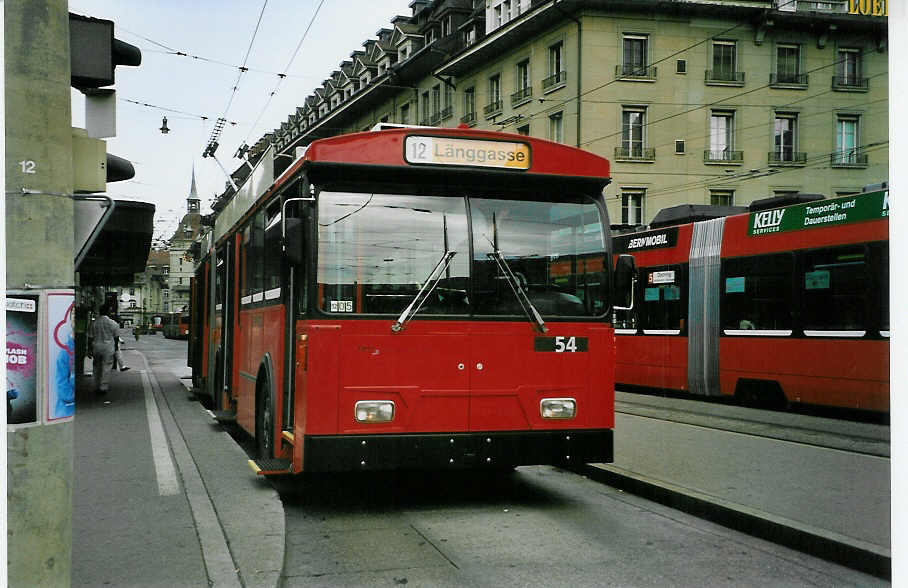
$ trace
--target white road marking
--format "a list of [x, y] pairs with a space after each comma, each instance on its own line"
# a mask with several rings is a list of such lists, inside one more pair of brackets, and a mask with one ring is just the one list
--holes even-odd
[[[146, 369], [142, 371], [142, 379], [149, 430], [159, 494], [163, 496], [176, 495], [180, 490], [176, 469], [170, 451], [166, 435], [165, 435], [159, 411], [152, 387], [154, 376], [143, 354]], [[153, 384], [158, 385], [155, 379]]]

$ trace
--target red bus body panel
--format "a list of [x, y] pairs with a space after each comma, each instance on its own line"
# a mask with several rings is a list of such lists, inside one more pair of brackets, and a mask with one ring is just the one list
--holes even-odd
[[[610, 326], [575, 323], [551, 323], [547, 336], [564, 335], [589, 338], [588, 351], [573, 353], [534, 352], [534, 337], [538, 334], [528, 322], [411, 321], [402, 333], [391, 333], [390, 319], [345, 321], [301, 321], [297, 323], [298, 355], [304, 364], [296, 373], [297, 402], [295, 435], [382, 434], [432, 432], [465, 432], [552, 429], [613, 428], [613, 332]], [[395, 404], [395, 420], [386, 424], [359, 423], [354, 420], [354, 404], [360, 400], [392, 400]], [[577, 399], [577, 417], [569, 420], [544, 420], [540, 415], [540, 399], [569, 397]]]

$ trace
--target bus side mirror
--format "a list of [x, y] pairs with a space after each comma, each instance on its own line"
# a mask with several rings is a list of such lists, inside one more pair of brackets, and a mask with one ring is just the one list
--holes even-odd
[[304, 260], [303, 249], [303, 242], [304, 224], [302, 219], [290, 217], [292, 218], [285, 218], [284, 251], [287, 258], [293, 264], [302, 264]]
[[629, 310], [633, 308], [634, 301], [633, 296], [637, 273], [634, 256], [627, 254], [620, 254], [616, 262], [614, 277], [614, 297], [613, 308], [616, 310]]

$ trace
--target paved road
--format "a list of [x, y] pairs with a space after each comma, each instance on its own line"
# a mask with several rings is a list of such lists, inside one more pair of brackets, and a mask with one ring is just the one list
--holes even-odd
[[884, 581], [698, 519], [583, 477], [551, 467], [523, 467], [510, 474], [405, 474], [325, 476], [302, 483], [278, 483], [287, 518], [287, 548], [283, 578], [283, 586], [375, 586], [379, 585], [454, 586], [882, 586]]

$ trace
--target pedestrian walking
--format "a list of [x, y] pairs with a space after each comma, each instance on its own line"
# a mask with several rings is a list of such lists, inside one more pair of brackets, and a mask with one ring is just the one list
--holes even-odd
[[119, 369], [121, 371], [127, 371], [131, 368], [126, 365], [126, 364], [123, 358], [122, 350], [122, 346], [124, 343], [123, 339], [118, 336], [115, 338], [114, 367], [115, 369]]
[[106, 394], [109, 388], [108, 381], [111, 368], [113, 363], [119, 329], [119, 325], [108, 316], [109, 308], [105, 303], [100, 310], [100, 315], [95, 319], [90, 328], [91, 344], [93, 363], [93, 376], [95, 387], [95, 392], [100, 395]]

